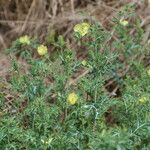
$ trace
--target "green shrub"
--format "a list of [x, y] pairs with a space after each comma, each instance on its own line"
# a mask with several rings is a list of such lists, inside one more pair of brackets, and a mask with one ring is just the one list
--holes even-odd
[[[53, 41], [53, 45], [59, 51], [55, 54], [47, 52], [47, 47], [43, 46], [39, 55], [36, 50], [40, 46], [39, 42], [26, 36], [21, 39], [16, 40], [13, 44], [7, 51], [10, 55], [12, 60], [12, 67], [6, 89], [3, 86], [3, 82], [0, 87], [2, 91], [0, 97], [0, 149], [5, 150], [82, 150], [131, 150], [135, 149], [140, 150], [148, 150], [150, 147], [149, 141], [150, 137], [150, 114], [149, 110], [150, 104], [150, 77], [146, 62], [150, 57], [150, 45], [143, 42], [145, 32], [139, 25], [140, 20], [135, 18], [132, 6], [127, 8], [128, 13], [123, 10], [114, 20], [113, 32], [107, 30], [98, 23], [94, 21], [89, 25], [83, 23], [76, 25], [74, 36], [76, 40], [88, 50], [88, 55], [86, 60], [78, 60], [73, 49], [68, 48], [62, 36], [59, 36], [58, 41]], [[25, 66], [17, 60], [17, 57], [21, 58], [26, 64]], [[79, 69], [83, 71], [78, 74], [76, 78], [72, 78], [75, 73], [76, 75]], [[11, 98], [8, 97], [8, 91], [11, 96]], [[109, 80], [114, 83], [108, 84]], [[130, 33], [134, 28], [134, 33]]]

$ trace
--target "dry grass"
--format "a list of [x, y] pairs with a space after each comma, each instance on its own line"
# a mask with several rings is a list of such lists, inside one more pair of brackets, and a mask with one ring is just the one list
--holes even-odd
[[[32, 36], [35, 36], [39, 38], [43, 41], [46, 35], [50, 30], [55, 29], [59, 34], [63, 34], [65, 37], [69, 37], [73, 26], [75, 23], [85, 19], [90, 19], [90, 16], [95, 16], [97, 20], [101, 21], [103, 25], [107, 27], [111, 17], [125, 4], [132, 1], [130, 0], [83, 0], [85, 1], [79, 0], [31, 0], [11, 0], [7, 1], [1, 0], [0, 3], [0, 42], [3, 48], [6, 48], [11, 42], [13, 40], [19, 36], [24, 34], [28, 34]], [[150, 20], [150, 11], [149, 13], [150, 4], [149, 0], [145, 0], [143, 3], [138, 0], [131, 0], [137, 4], [137, 11], [143, 21], [143, 25], [149, 24]], [[79, 15], [80, 11], [81, 12], [85, 13], [83, 17]]]

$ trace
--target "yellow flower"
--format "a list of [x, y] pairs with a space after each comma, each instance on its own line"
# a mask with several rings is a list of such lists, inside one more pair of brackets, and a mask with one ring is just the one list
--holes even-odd
[[150, 78], [150, 69], [148, 71], [147, 69], [147, 74]]
[[128, 21], [123, 19], [122, 20], [121, 18], [120, 23], [122, 26], [127, 26], [128, 25]]
[[40, 45], [37, 49], [38, 54], [42, 56], [43, 55], [45, 55], [48, 51], [47, 47], [43, 45]]
[[19, 41], [21, 44], [25, 44], [29, 45], [30, 44], [30, 40], [29, 36], [26, 35], [21, 37], [20, 36]]
[[146, 97], [143, 97], [139, 99], [140, 104], [141, 103], [145, 103], [147, 99]]
[[74, 26], [74, 32], [78, 32], [82, 37], [88, 33], [90, 26], [90, 24], [83, 22], [85, 23], [81, 23]]
[[84, 66], [86, 66], [87, 62], [88, 61], [84, 60], [80, 63]]
[[70, 105], [74, 105], [77, 101], [78, 100], [78, 96], [73, 92], [69, 94], [67, 100]]

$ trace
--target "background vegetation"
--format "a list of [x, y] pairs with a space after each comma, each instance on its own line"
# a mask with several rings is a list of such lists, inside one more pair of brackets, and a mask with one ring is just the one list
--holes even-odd
[[[32, 0], [12, 0], [8, 1], [0, 1], [0, 42], [1, 46], [0, 67], [0, 149], [9, 150], [31, 149], [47, 150], [45, 149], [88, 150], [122, 150], [127, 149], [148, 150], [150, 147], [149, 141], [150, 135], [150, 113], [149, 109], [150, 101], [150, 30], [149, 26], [150, 20], [149, 13], [150, 3], [148, 0], [138, 1], [93, 0], [87, 0], [83, 1], [77, 0]], [[83, 37], [82, 35], [84, 28], [82, 22], [86, 22], [90, 27]]]

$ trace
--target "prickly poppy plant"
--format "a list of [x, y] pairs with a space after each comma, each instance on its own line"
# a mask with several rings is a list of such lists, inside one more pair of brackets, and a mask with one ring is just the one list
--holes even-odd
[[[150, 51], [150, 46], [148, 42], [143, 43], [145, 31], [139, 25], [140, 19], [134, 20], [135, 14], [129, 14], [124, 10], [112, 20], [114, 24], [112, 28], [113, 32], [107, 30], [100, 24], [94, 20], [90, 22], [84, 21], [74, 26], [72, 33], [76, 42], [80, 42], [88, 51], [87, 57], [82, 60], [78, 60], [74, 49], [70, 49], [67, 45], [64, 38], [60, 35], [57, 41], [52, 44], [59, 50], [57, 54], [50, 53], [49, 45], [38, 42], [33, 38], [26, 35], [17, 39], [7, 51], [12, 63], [9, 73], [9, 77], [7, 81], [1, 79], [0, 88], [0, 149], [3, 150], [148, 150], [150, 147], [150, 110], [150, 73], [149, 69]], [[18, 56], [22, 59], [26, 65], [18, 61]], [[134, 33], [130, 32], [134, 29]], [[132, 8], [126, 7], [130, 10]]]

